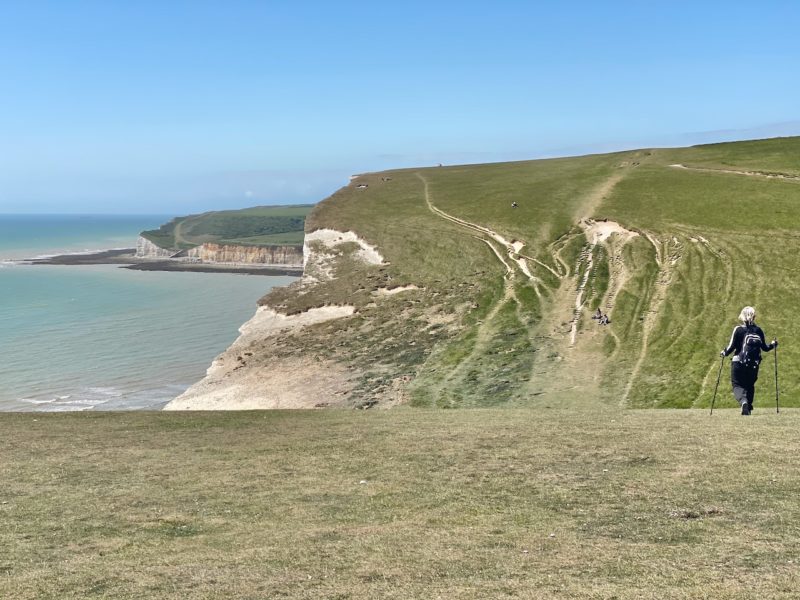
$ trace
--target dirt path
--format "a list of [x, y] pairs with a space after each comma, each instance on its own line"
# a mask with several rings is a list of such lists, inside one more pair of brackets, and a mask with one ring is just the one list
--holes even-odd
[[[631, 276], [622, 259], [622, 249], [629, 240], [639, 235], [612, 222], [591, 220], [602, 203], [630, 171], [628, 167], [617, 169], [587, 194], [575, 213], [576, 222], [580, 224], [587, 242], [576, 265], [569, 265], [560, 253], [576, 234], [571, 234], [550, 245], [554, 268], [535, 257], [521, 253], [525, 242], [508, 240], [492, 229], [449, 214], [434, 205], [428, 182], [422, 174], [416, 174], [424, 186], [425, 201], [430, 211], [439, 217], [464, 228], [469, 234], [482, 240], [490, 247], [505, 270], [505, 280], [503, 294], [479, 325], [474, 345], [470, 353], [444, 380], [442, 386], [456, 380], [491, 343], [496, 329], [491, 323], [508, 302], [516, 302], [518, 310], [520, 305], [514, 293], [514, 283], [517, 276], [525, 276], [541, 299], [541, 281], [530, 271], [530, 264], [545, 268], [561, 282], [559, 288], [548, 295], [549, 302], [542, 305], [542, 320], [529, 335], [536, 338], [537, 357], [529, 381], [531, 394], [557, 400], [560, 394], [567, 392], [569, 397], [580, 399], [599, 397], [601, 369], [591, 370], [587, 365], [603, 363], [602, 344], [605, 335], [613, 335], [618, 349], [622, 342], [610, 328], [588, 328], [580, 333], [580, 324], [588, 297], [587, 288], [593, 277], [597, 250], [601, 245], [607, 253], [609, 264], [609, 283], [600, 304], [612, 309], [617, 295]], [[659, 285], [652, 298], [648, 310], [642, 347], [625, 389], [624, 404], [647, 354], [647, 339], [654, 323], [671, 277], [673, 263], [661, 256], [667, 251], [657, 248], [659, 267]], [[650, 234], [648, 238], [656, 246], [657, 240]]]
[[[585, 200], [576, 212], [577, 219], [583, 230], [588, 242], [588, 248], [582, 253], [575, 270], [576, 274], [580, 273], [582, 265], [582, 259], [586, 259], [584, 275], [576, 290], [573, 314], [570, 327], [570, 347], [575, 347], [580, 319], [584, 309], [585, 301], [584, 294], [593, 268], [594, 254], [596, 246], [607, 239], [614, 233], [619, 233], [625, 235], [625, 241], [631, 237], [637, 235], [612, 222], [595, 222], [590, 218], [594, 215], [604, 199], [612, 192], [614, 188], [625, 176], [629, 172], [629, 168], [620, 168], [588, 194]], [[609, 261], [610, 277], [614, 275]]]
[[723, 169], [691, 167], [681, 164], [670, 164], [669, 168], [688, 170], [701, 172], [716, 173], [732, 174], [744, 176], [783, 180], [794, 182], [800, 182], [800, 176], [782, 173], [757, 171], [745, 171], [729, 169]]
[[594, 189], [586, 198], [578, 210], [575, 216], [578, 223], [594, 216], [598, 208], [604, 199], [612, 192], [614, 188], [629, 172], [629, 168], [620, 168], [601, 184]]
[[[612, 314], [618, 295], [628, 282], [631, 275], [630, 271], [626, 265], [622, 253], [628, 238], [621, 241], [612, 238], [607, 245], [608, 249], [609, 270], [610, 276], [607, 290], [600, 304], [605, 308], [606, 314]], [[606, 330], [608, 334], [612, 336], [616, 343], [614, 351], [607, 359], [612, 360], [622, 346], [622, 341], [614, 330], [614, 327], [608, 327]]]
[[506, 266], [507, 271], [504, 277], [504, 288], [503, 297], [497, 301], [490, 311], [479, 325], [474, 345], [471, 351], [445, 378], [440, 384], [439, 389], [449, 387], [452, 382], [457, 380], [478, 355], [480, 356], [490, 343], [495, 333], [495, 329], [490, 325], [508, 302], [514, 302], [519, 311], [520, 304], [514, 292], [513, 282], [514, 278], [514, 271], [502, 258], [498, 251], [490, 241], [483, 239], [485, 243], [491, 247], [493, 251]]
[[[630, 172], [630, 168], [618, 168], [588, 193], [573, 215], [583, 232], [576, 234], [585, 237], [585, 245], [575, 265], [568, 264], [561, 252], [574, 238], [575, 234], [569, 234], [549, 246], [561, 284], [552, 296], [552, 301], [546, 308], [543, 322], [549, 324], [549, 335], [540, 338], [542, 358], [535, 364], [530, 379], [532, 393], [541, 394], [543, 401], [565, 401], [585, 403], [588, 398], [599, 398], [601, 369], [590, 369], [591, 364], [601, 365], [606, 360], [602, 353], [602, 341], [605, 335], [613, 334], [610, 328], [587, 328], [581, 332], [580, 325], [588, 295], [587, 288], [592, 280], [598, 246], [603, 246], [611, 256], [610, 241], [621, 248], [628, 240], [637, 235], [612, 222], [591, 220], [603, 202], [611, 193], [617, 184]], [[609, 262], [610, 276], [623, 285], [628, 276], [621, 264], [615, 266]]]
[[[695, 236], [702, 248], [714, 257], [723, 267], [725, 271], [725, 280], [724, 287], [720, 294], [723, 298], [730, 299], [733, 292], [734, 273], [732, 261], [726, 255], [725, 251], [721, 248], [714, 247], [707, 239], [702, 236]], [[712, 381], [716, 384], [716, 376], [719, 366], [716, 357], [710, 363], [697, 396], [693, 402], [692, 407], [696, 407], [710, 385]]]
[[175, 246], [180, 248], [181, 244], [190, 244], [182, 237], [182, 231], [183, 221], [179, 221], [176, 225], [173, 232], [175, 240]]
[[[521, 241], [509, 241], [492, 229], [468, 221], [449, 214], [435, 206], [431, 199], [428, 182], [422, 174], [416, 173], [417, 177], [423, 182], [425, 198], [428, 207], [433, 213], [442, 218], [478, 233], [498, 243], [505, 249], [508, 259], [515, 263], [517, 267], [532, 283], [537, 295], [540, 295], [539, 285], [542, 281], [533, 274], [527, 264], [527, 257], [518, 254], [525, 247], [525, 243]], [[508, 263], [497, 253], [496, 249], [492, 246], [501, 262], [509, 269]], [[512, 274], [515, 269], [511, 268]]]
[[[585, 259], [584, 274], [577, 288], [574, 310], [570, 325], [570, 348], [575, 347], [578, 325], [585, 302], [584, 297], [585, 289], [593, 268], [594, 250], [594, 244], [581, 253], [581, 258]], [[580, 267], [577, 267], [576, 272], [580, 272]]]
[[[510, 302], [514, 302], [519, 310], [520, 304], [514, 292], [514, 284], [517, 271], [512, 264], [513, 262], [531, 281], [535, 279], [527, 268], [527, 265], [516, 256], [516, 249], [522, 247], [521, 243], [512, 243], [507, 241], [500, 235], [488, 228], [448, 214], [434, 205], [431, 198], [428, 181], [418, 172], [417, 177], [423, 182], [425, 199], [429, 210], [441, 218], [465, 228], [470, 236], [485, 242], [505, 269], [503, 295], [494, 305], [484, 319], [479, 323], [474, 346], [470, 352], [436, 387], [437, 392], [451, 386], [452, 382], [458, 379], [474, 360], [490, 343], [495, 333], [494, 329], [491, 324], [501, 310]], [[497, 247], [496, 243], [500, 244], [506, 252], [506, 258]], [[538, 287], [534, 284], [534, 289], [538, 296], [540, 293]], [[506, 261], [508, 257], [512, 262]]]

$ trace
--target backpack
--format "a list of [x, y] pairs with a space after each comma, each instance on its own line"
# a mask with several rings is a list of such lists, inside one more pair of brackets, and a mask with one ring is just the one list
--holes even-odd
[[755, 331], [751, 331], [748, 327], [746, 331], [742, 344], [742, 348], [738, 355], [740, 365], [753, 369], [757, 369], [761, 360], [761, 353], [762, 341], [760, 336]]

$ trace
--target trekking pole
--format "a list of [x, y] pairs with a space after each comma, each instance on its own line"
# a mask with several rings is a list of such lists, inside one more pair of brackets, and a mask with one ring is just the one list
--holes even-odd
[[775, 386], [776, 408], [776, 413], [780, 414], [779, 413], [779, 395], [778, 376], [778, 372], [777, 345], [774, 350], [775, 352]]
[[713, 415], [713, 409], [715, 400], [717, 393], [718, 388], [725, 357], [722, 355], [721, 360], [720, 367], [718, 372], [718, 376], [713, 396], [711, 406], [710, 415]]

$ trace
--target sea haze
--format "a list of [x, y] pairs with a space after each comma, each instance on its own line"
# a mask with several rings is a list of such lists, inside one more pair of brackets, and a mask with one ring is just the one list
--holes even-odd
[[24, 265], [12, 261], [36, 256], [134, 246], [139, 231], [157, 226], [169, 218], [160, 216], [0, 216], [0, 410], [72, 411], [76, 410], [158, 409], [203, 376], [211, 361], [238, 336], [238, 327], [254, 314], [257, 300], [274, 286], [290, 284], [294, 277], [251, 276], [234, 274], [131, 271], [114, 265], [76, 266]]

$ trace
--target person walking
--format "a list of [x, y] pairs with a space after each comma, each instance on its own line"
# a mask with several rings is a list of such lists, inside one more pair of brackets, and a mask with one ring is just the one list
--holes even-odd
[[750, 306], [745, 306], [738, 317], [742, 324], [734, 327], [728, 346], [720, 352], [720, 356], [725, 357], [735, 352], [731, 365], [731, 381], [734, 397], [740, 405], [742, 415], [750, 415], [753, 409], [754, 395], [754, 388], [758, 375], [758, 371], [761, 360], [761, 351], [768, 352], [777, 347], [778, 343], [777, 339], [773, 339], [770, 344], [766, 344], [764, 332], [755, 322], [755, 309]]

